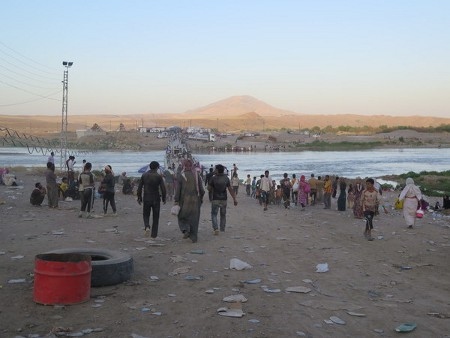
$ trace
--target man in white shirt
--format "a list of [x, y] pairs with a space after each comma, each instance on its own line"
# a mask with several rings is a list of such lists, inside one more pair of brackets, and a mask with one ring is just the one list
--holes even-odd
[[265, 173], [264, 177], [262, 177], [260, 182], [261, 198], [263, 202], [264, 208], [265, 212], [268, 208], [269, 195], [273, 184], [272, 185], [272, 180], [270, 176], [269, 175], [269, 170], [266, 170]]
[[51, 152], [50, 156], [48, 158], [47, 163], [50, 162], [54, 164], [55, 164], [54, 159], [54, 152]]
[[75, 156], [71, 155], [67, 161], [66, 162], [67, 169], [68, 173], [68, 177], [69, 185], [70, 186], [74, 180], [74, 166], [76, 162], [75, 160]]

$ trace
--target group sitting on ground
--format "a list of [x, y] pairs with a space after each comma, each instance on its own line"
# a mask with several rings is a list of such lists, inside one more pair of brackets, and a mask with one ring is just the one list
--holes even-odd
[[41, 206], [42, 203], [47, 193], [46, 188], [45, 188], [41, 185], [42, 184], [38, 182], [35, 184], [35, 188], [32, 192], [30, 198], [30, 203], [35, 206]]
[[17, 186], [17, 182], [16, 181], [17, 179], [15, 175], [10, 173], [8, 168], [0, 168], [0, 184], [8, 186]]
[[62, 198], [64, 201], [67, 196], [68, 198], [67, 194], [69, 187], [67, 179], [67, 177], [63, 177], [61, 183], [58, 184], [58, 197], [62, 197]]

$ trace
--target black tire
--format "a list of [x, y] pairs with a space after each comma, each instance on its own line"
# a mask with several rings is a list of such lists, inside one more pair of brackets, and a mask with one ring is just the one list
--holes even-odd
[[77, 248], [68, 248], [64, 249], [59, 249], [50, 251], [47, 253], [75, 253], [89, 255], [91, 256], [92, 269], [91, 278], [91, 286], [95, 287], [115, 285], [121, 283], [130, 279], [134, 270], [133, 259], [128, 253], [121, 252], [103, 249]]

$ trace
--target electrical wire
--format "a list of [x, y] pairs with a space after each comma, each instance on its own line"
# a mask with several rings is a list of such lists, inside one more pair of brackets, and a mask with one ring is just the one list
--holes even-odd
[[22, 54], [0, 41], [0, 68], [4, 70], [0, 74], [0, 84], [11, 88], [16, 92], [18, 91], [26, 93], [31, 97], [23, 97], [18, 96], [17, 99], [5, 101], [5, 97], [12, 97], [12, 95], [4, 96], [0, 102], [0, 107], [8, 107], [22, 105], [43, 100], [61, 102], [62, 100], [53, 96], [62, 92], [62, 89], [58, 89], [57, 85], [62, 82], [56, 78], [56, 72], [47, 71], [52, 69]]
[[[30, 61], [36, 65], [37, 65], [41, 66], [50, 70], [54, 70], [53, 69], [34, 60], [20, 53], [8, 46], [0, 40], [0, 45], [4, 47], [18, 55], [23, 58]], [[18, 58], [8, 53], [1, 49], [0, 48], [0, 52], [10, 57], [27, 66], [36, 70], [36, 66], [31, 66], [26, 63]], [[45, 73], [57, 76], [57, 72], [55, 71], [50, 72], [41, 69], [37, 69], [38, 70], [44, 73]]]
[[[50, 89], [54, 90], [55, 89], [54, 87], [50, 88], [46, 87], [38, 86], [22, 81], [7, 75], [1, 72], [0, 71], [0, 75], [4, 75], [3, 76], [12, 80], [28, 86], [43, 89]], [[4, 68], [1, 64], [0, 67]], [[12, 73], [16, 73], [16, 74], [18, 73], [14, 72]]]
[[18, 87], [14, 85], [12, 85], [0, 80], [0, 83], [2, 83], [13, 88], [26, 92], [26, 93], [40, 97], [44, 99], [54, 100], [57, 101], [62, 101], [58, 99], [51, 98], [49, 96], [56, 94], [54, 93], [48, 94], [46, 95], [42, 95], [28, 91], [28, 90]]

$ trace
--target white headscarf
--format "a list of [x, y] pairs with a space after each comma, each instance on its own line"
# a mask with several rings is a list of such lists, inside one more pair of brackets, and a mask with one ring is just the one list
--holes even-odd
[[419, 200], [423, 199], [422, 198], [422, 195], [420, 189], [414, 184], [414, 180], [410, 177], [406, 179], [406, 185], [404, 189], [402, 191], [399, 197], [400, 200], [402, 200], [406, 197], [415, 197]]
[[184, 159], [182, 163], [182, 168], [181, 175], [187, 182], [187, 179], [185, 173], [186, 172], [191, 172], [193, 175], [195, 180], [195, 184], [198, 196], [199, 195], [200, 195], [198, 184], [198, 174], [197, 170], [194, 165], [193, 161], [190, 159]]

